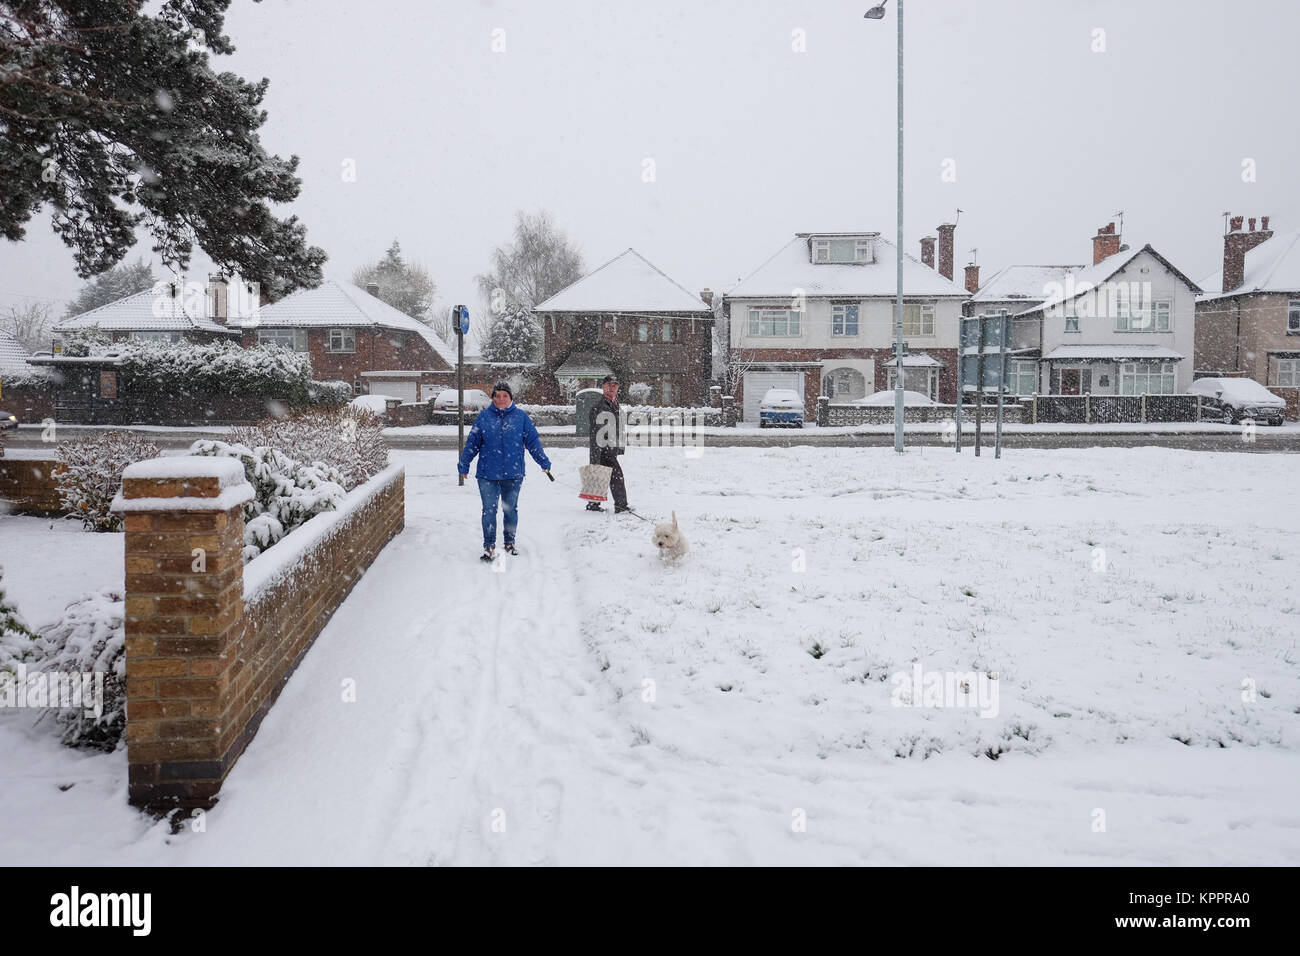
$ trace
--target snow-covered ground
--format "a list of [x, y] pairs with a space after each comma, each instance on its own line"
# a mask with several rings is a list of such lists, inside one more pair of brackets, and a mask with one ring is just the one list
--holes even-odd
[[[942, 449], [782, 448], [632, 450], [625, 462], [631, 502], [649, 517], [675, 513], [693, 548], [678, 567], [661, 565], [642, 520], [584, 513], [575, 494], [583, 449], [555, 450], [556, 485], [532, 471], [521, 496], [520, 558], [504, 558], [499, 571], [478, 561], [478, 493], [456, 484], [453, 452], [395, 452], [407, 469], [407, 522], [315, 643], [228, 780], [203, 832], [169, 832], [126, 806], [125, 753], [87, 756], [64, 749], [26, 714], [0, 714], [0, 845], [13, 863], [469, 863], [1284, 864], [1300, 858], [1300, 600], [1293, 585], [1300, 552], [1300, 511], [1293, 503], [1297, 457], [1153, 449], [1010, 450], [1000, 461]], [[0, 519], [31, 561], [6, 560], [10, 593], [33, 624], [55, 603], [35, 587], [68, 598], [120, 579], [120, 568], [75, 546], [58, 548], [62, 578], [39, 570], [56, 564], [33, 519]], [[974, 706], [907, 707], [914, 668], [971, 681]], [[344, 679], [356, 680], [357, 702], [343, 702]]]

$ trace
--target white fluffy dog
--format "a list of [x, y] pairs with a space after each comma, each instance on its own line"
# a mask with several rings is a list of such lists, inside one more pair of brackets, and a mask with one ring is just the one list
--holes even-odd
[[661, 559], [666, 560], [678, 560], [687, 553], [688, 547], [687, 541], [678, 526], [675, 512], [672, 512], [672, 523], [662, 523], [655, 525], [651, 539], [658, 549]]

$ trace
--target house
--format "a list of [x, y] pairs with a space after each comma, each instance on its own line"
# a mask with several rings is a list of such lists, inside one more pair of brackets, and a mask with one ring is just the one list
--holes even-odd
[[[965, 315], [970, 316], [1006, 311], [1013, 317], [1046, 301], [1056, 288], [1064, 289], [1065, 281], [1085, 268], [1083, 264], [1073, 265], [1009, 265], [993, 275], [983, 286], [979, 285], [978, 266], [966, 266], [967, 289], [973, 293], [965, 306]], [[1026, 398], [1040, 391], [1041, 323], [1037, 315], [1025, 318], [1012, 318], [1012, 325], [1008, 374], [1010, 394]]]
[[455, 385], [456, 351], [425, 324], [378, 299], [379, 286], [373, 285], [364, 290], [348, 282], [326, 280], [318, 288], [298, 290], [271, 304], [262, 306], [253, 317], [232, 318], [229, 324], [242, 332], [242, 343], [246, 348], [262, 343], [272, 343], [309, 354], [314, 379], [344, 381], [352, 386], [354, 394], [384, 394], [410, 402], [432, 400], [440, 390]]
[[[755, 421], [762, 396], [770, 388], [789, 388], [805, 396], [805, 415], [811, 417], [822, 393], [842, 404], [893, 386], [896, 363], [894, 355], [898, 249], [877, 232], [799, 232], [761, 265], [724, 294], [732, 360], [742, 368], [735, 397], [745, 421]], [[959, 316], [968, 293], [951, 281], [954, 224], [940, 226], [940, 268], [903, 254], [904, 311], [903, 332], [909, 350], [904, 359], [904, 386], [941, 402], [954, 402]], [[923, 240], [923, 257], [934, 242]]]
[[543, 369], [553, 379], [556, 399], [597, 384], [604, 375], [614, 374], [624, 386], [624, 393], [631, 402], [665, 406], [702, 406], [708, 403], [708, 384], [711, 374], [713, 310], [709, 301], [686, 290], [634, 250], [630, 248], [536, 306], [533, 313], [541, 324]]
[[1205, 290], [1196, 300], [1195, 368], [1197, 376], [1248, 376], [1288, 399], [1289, 418], [1300, 416], [1300, 230], [1276, 236], [1269, 228], [1269, 217], [1262, 217], [1259, 230], [1251, 217], [1248, 230], [1243, 229], [1243, 216], [1231, 217], [1228, 232], [1224, 237], [1223, 268], [1201, 282]]
[[[1037, 363], [1034, 387], [1041, 394], [1084, 395], [1184, 394], [1192, 381], [1195, 338], [1195, 296], [1202, 290], [1148, 244], [1135, 249], [1123, 244], [1113, 222], [1100, 229], [1093, 239], [1093, 265], [1044, 282], [1046, 294], [1040, 303], [1013, 313], [1013, 348], [1019, 374], [1027, 371], [1030, 359]], [[1031, 386], [1026, 374], [1012, 389], [1021, 395]], [[991, 295], [981, 303], [995, 302]]]
[[27, 363], [30, 353], [21, 344], [13, 334], [0, 327], [0, 383], [5, 375], [26, 374], [31, 370]]
[[160, 282], [148, 289], [63, 320], [54, 325], [54, 355], [62, 352], [62, 338], [66, 333], [96, 328], [114, 343], [133, 340], [204, 343], [222, 339], [238, 340], [239, 332], [227, 325], [224, 316], [226, 297], [225, 279], [213, 275], [205, 292], [203, 285], [195, 284], [187, 295], [187, 287], [178, 282]]

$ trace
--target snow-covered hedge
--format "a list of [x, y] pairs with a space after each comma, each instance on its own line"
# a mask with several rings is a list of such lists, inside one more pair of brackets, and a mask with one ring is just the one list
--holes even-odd
[[36, 642], [37, 650], [30, 666], [47, 673], [62, 673], [78, 675], [102, 674], [102, 709], [97, 713], [86, 713], [90, 702], [85, 700], [84, 705], [54, 709], [55, 719], [62, 728], [61, 741], [68, 746], [114, 750], [122, 739], [126, 724], [126, 664], [123, 595], [117, 590], [106, 588], [85, 596], [67, 606], [59, 620], [43, 629]]
[[336, 510], [346, 495], [344, 487], [345, 478], [338, 468], [320, 461], [309, 464], [299, 463], [272, 447], [262, 446], [255, 447], [212, 440], [198, 440], [189, 449], [192, 455], [225, 456], [237, 458], [243, 463], [246, 479], [254, 489], [255, 497], [243, 506], [244, 528], [243, 560], [251, 560], [272, 546], [295, 528], [321, 513]]
[[308, 397], [310, 404], [330, 407], [344, 405], [351, 401], [353, 397], [353, 390], [351, 385], [344, 381], [332, 380], [328, 381], [314, 381], [310, 383]]
[[269, 419], [252, 426], [241, 426], [231, 430], [227, 442], [251, 447], [270, 446], [296, 462], [312, 463], [322, 462], [339, 470], [343, 476], [343, 485], [347, 491], [360, 485], [388, 465], [389, 448], [382, 434], [383, 422], [374, 412], [360, 406], [353, 405], [331, 410], [306, 410], [278, 419]]
[[109, 336], [96, 326], [71, 330], [61, 334], [62, 344], [61, 355], [67, 357], [84, 357], [105, 352], [110, 344]]
[[246, 349], [229, 341], [203, 344], [133, 341], [118, 346], [122, 355], [120, 368], [130, 381], [132, 392], [149, 392], [178, 398], [188, 395], [232, 394], [281, 398], [293, 405], [308, 402], [312, 384], [310, 360], [307, 354], [271, 344], [262, 344]]
[[100, 532], [121, 531], [122, 517], [110, 511], [111, 503], [120, 488], [123, 470], [132, 463], [158, 457], [159, 449], [155, 444], [132, 433], [112, 431], [90, 438], [61, 442], [58, 446], [58, 457], [64, 467], [55, 474], [61, 502], [70, 517], [80, 518], [85, 529]]
[[26, 661], [33, 648], [33, 642], [37, 636], [28, 626], [6, 593], [3, 578], [3, 566], [0, 566], [0, 673], [12, 673], [12, 663]]

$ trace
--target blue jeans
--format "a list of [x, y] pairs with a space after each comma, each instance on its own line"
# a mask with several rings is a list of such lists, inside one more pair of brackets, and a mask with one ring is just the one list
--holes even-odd
[[499, 499], [504, 517], [504, 542], [508, 544], [514, 542], [517, 523], [517, 501], [524, 478], [497, 480], [477, 478], [482, 504], [482, 523], [484, 547], [495, 547], [497, 510]]

